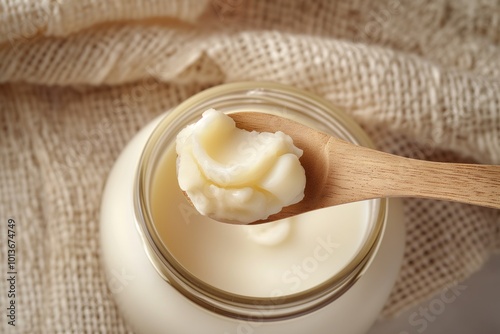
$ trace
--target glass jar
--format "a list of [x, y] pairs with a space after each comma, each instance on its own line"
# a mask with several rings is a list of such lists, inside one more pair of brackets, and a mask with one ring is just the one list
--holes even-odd
[[[294, 119], [310, 126], [360, 145], [373, 147], [372, 142], [354, 120], [322, 98], [301, 90], [275, 83], [243, 82], [213, 87], [188, 99], [172, 110], [153, 121], [138, 133], [122, 152], [110, 174], [103, 195], [101, 211], [101, 235], [102, 257], [110, 289], [124, 317], [138, 333], [274, 333], [365, 333], [376, 319], [390, 292], [399, 271], [404, 247], [404, 228], [401, 205], [397, 199], [377, 199], [355, 204], [359, 206], [342, 214], [342, 222], [330, 220], [331, 211], [304, 214], [300, 221], [278, 222], [270, 227], [253, 227], [222, 224], [199, 217], [183, 202], [169, 203], [183, 196], [175, 183], [162, 185], [158, 178], [166, 161], [175, 167], [175, 155], [164, 155], [174, 144], [177, 133], [183, 128], [199, 119], [203, 111], [212, 107], [227, 113], [241, 111], [264, 112]], [[321, 239], [321, 234], [331, 230], [337, 241], [345, 241], [345, 245], [336, 249], [337, 242]], [[362, 229], [346, 232], [356, 219], [363, 222]], [[366, 214], [358, 216], [361, 206]], [[176, 208], [182, 215], [173, 213]]]

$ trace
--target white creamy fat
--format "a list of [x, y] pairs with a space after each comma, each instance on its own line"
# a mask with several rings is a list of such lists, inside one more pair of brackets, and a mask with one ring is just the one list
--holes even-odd
[[299, 161], [303, 151], [293, 145], [292, 138], [280, 131], [275, 133], [248, 131], [237, 128], [233, 119], [221, 112], [214, 109], [210, 109], [204, 112], [201, 120], [185, 128], [178, 134], [176, 143], [178, 180], [180, 188], [186, 193], [197, 210], [204, 215], [221, 221], [245, 224], [266, 218], [280, 211], [284, 207], [299, 202], [304, 197], [305, 179], [305, 172]]

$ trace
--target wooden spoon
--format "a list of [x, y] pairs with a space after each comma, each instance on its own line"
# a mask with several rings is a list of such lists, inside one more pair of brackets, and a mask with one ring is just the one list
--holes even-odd
[[277, 116], [262, 113], [246, 112], [239, 112], [228, 115], [235, 120], [237, 127], [248, 130], [273, 132], [282, 131], [291, 136], [296, 146], [302, 149], [304, 153], [300, 160], [306, 172], [305, 198], [299, 203], [286, 207], [280, 212], [256, 223], [268, 222], [335, 205], [369, 199], [391, 197], [418, 197], [454, 201], [500, 209], [500, 165], [485, 165], [429, 162], [402, 157], [355, 145], [291, 120]]

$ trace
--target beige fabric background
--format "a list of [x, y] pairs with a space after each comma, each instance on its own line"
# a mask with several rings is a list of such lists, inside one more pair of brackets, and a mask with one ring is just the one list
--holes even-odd
[[[101, 191], [112, 164], [128, 140], [152, 118], [202, 89], [225, 82], [248, 80], [278, 81], [317, 93], [349, 112], [370, 133], [380, 149], [406, 156], [439, 161], [471, 161], [500, 165], [500, 1], [404, 0], [267, 1], [253, 0], [176, 1], [150, 0], [103, 1], [91, 0], [0, 0], [0, 152], [1, 272], [6, 273], [6, 220], [15, 217], [18, 249], [18, 333], [127, 333], [129, 329], [117, 311], [99, 264], [98, 217]], [[403, 269], [382, 316], [391, 316], [476, 272], [492, 252], [500, 250], [500, 211], [452, 203], [411, 199], [405, 201], [408, 236]], [[1, 279], [0, 309], [5, 310], [6, 280]], [[2, 314], [0, 333], [10, 331]]]

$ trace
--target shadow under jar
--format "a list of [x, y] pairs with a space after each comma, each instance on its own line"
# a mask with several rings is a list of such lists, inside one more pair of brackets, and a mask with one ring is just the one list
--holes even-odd
[[402, 260], [404, 244], [404, 226], [400, 202], [395, 199], [377, 199], [327, 208], [269, 224], [243, 226], [219, 223], [198, 214], [185, 199], [177, 183], [176, 172], [175, 137], [180, 130], [199, 119], [206, 109], [213, 108], [228, 113], [241, 111], [264, 112], [290, 118], [357, 144], [373, 148], [372, 142], [357, 124], [347, 115], [322, 98], [295, 88], [274, 83], [242, 82], [213, 87], [190, 98], [149, 124], [134, 137], [117, 160], [109, 176], [103, 195], [101, 211], [101, 235], [102, 257], [109, 287], [124, 317], [138, 333], [215, 333], [219, 334], [262, 333], [284, 334], [303, 333], [365, 333], [377, 318], [394, 284]]

